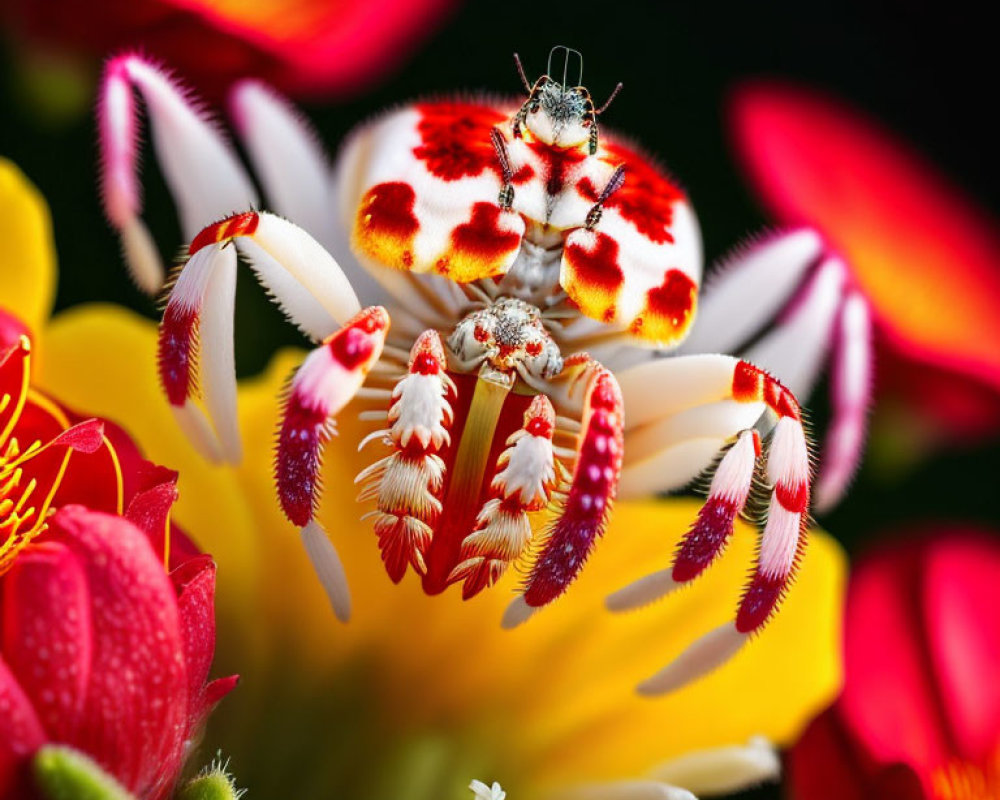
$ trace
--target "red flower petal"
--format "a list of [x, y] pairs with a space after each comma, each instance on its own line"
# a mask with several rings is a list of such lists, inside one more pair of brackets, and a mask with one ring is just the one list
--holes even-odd
[[871, 758], [883, 764], [901, 762], [928, 770], [945, 762], [953, 749], [943, 725], [942, 713], [927, 656], [920, 592], [921, 580], [921, 561], [919, 548], [887, 548], [870, 556], [855, 568], [849, 592], [845, 620], [845, 685], [840, 705], [845, 724]]
[[878, 321], [897, 350], [915, 359], [966, 373], [1000, 390], [1000, 314], [1000, 242], [994, 222], [904, 144], [852, 110], [812, 92], [772, 82], [745, 86], [735, 94], [731, 105], [737, 149], [756, 187], [778, 218], [791, 224], [808, 223], [818, 226], [853, 267], [855, 277], [871, 301]]
[[975, 763], [985, 763], [1000, 744], [1000, 628], [1000, 543], [975, 534], [955, 534], [947, 539], [936, 541], [928, 548], [924, 581], [924, 608], [931, 665], [951, 735], [957, 746], [956, 755]]
[[865, 770], [859, 762], [857, 753], [848, 733], [843, 730], [835, 709], [829, 709], [812, 721], [789, 755], [787, 770], [792, 797], [813, 800], [866, 800], [865, 784], [866, 780]]
[[146, 534], [158, 555], [162, 558], [164, 551], [164, 544], [169, 535], [169, 512], [178, 495], [175, 480], [169, 480], [137, 493], [132, 499], [124, 516]]
[[189, 718], [199, 722], [206, 711], [203, 692], [214, 655], [216, 631], [214, 613], [215, 565], [210, 556], [204, 555], [186, 562], [169, 574], [177, 593], [178, 615], [187, 669], [188, 687]]
[[60, 510], [52, 519], [52, 537], [73, 552], [84, 567], [91, 594], [93, 645], [91, 678], [79, 728], [68, 743], [82, 747], [131, 790], [140, 795], [158, 796], [179, 771], [187, 729], [187, 682], [174, 589], [145, 535], [124, 519], [70, 505]]
[[77, 557], [64, 545], [55, 541], [30, 546], [20, 554], [2, 582], [3, 613], [2, 628], [2, 651], [11, 669], [30, 698], [38, 716], [50, 737], [57, 741], [72, 741], [79, 726], [90, 676], [92, 635], [90, 598], [85, 572]]
[[24, 338], [0, 352], [0, 401], [5, 395], [10, 398], [0, 410], [0, 441], [5, 440], [5, 434], [12, 425], [16, 415], [20, 411], [21, 401], [27, 391], [29, 371], [29, 358], [30, 346]]
[[52, 0], [43, 10], [32, 0], [12, 0], [6, 14], [27, 39], [59, 44], [75, 52], [89, 52], [102, 57], [121, 47], [137, 48], [163, 59], [196, 84], [199, 91], [219, 96], [239, 77], [261, 77], [286, 91], [314, 94], [350, 94], [358, 92], [401, 62], [455, 4], [456, 0], [389, 0], [377, 4], [362, 0], [300, 0], [250, 3], [195, 0], [151, 0], [141, 3], [102, 0], [84, 5], [68, 0]]
[[19, 318], [0, 308], [0, 350], [6, 350], [17, 345], [22, 336], [28, 336], [30, 332], [26, 324], [22, 322]]

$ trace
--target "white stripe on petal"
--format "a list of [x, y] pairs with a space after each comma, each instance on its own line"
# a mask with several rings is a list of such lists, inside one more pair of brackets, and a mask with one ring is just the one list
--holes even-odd
[[843, 494], [859, 463], [865, 439], [868, 409], [871, 397], [873, 365], [871, 337], [871, 322], [867, 301], [858, 293], [852, 293], [845, 302], [842, 310], [833, 363], [831, 388], [833, 412], [831, 423], [825, 437], [820, 473], [815, 492], [815, 506], [818, 511], [826, 511], [833, 507]]
[[538, 609], [530, 606], [525, 601], [522, 595], [518, 597], [510, 603], [502, 618], [501, 624], [504, 629], [512, 629], [519, 626], [531, 618]]
[[839, 259], [832, 258], [826, 261], [811, 280], [804, 294], [766, 336], [742, 354], [744, 359], [770, 372], [802, 402], [811, 392], [829, 349], [846, 275], [846, 268]]
[[[334, 258], [309, 234], [289, 221], [268, 213], [260, 213], [257, 227], [250, 237], [237, 239], [236, 244], [242, 254], [252, 261], [259, 251], [248, 245], [248, 239], [287, 271], [292, 278], [323, 308], [338, 325], [342, 325], [362, 308], [349, 281]], [[293, 316], [297, 313], [291, 306], [296, 298], [301, 298], [302, 294], [292, 293], [281, 298], [282, 304]], [[259, 274], [274, 274], [273, 265], [264, 261], [254, 264]], [[305, 310], [306, 319], [315, 320], [315, 306], [307, 306]]]
[[652, 771], [651, 776], [668, 783], [680, 785], [702, 796], [726, 795], [751, 788], [765, 782], [778, 780], [781, 773], [780, 757], [768, 741], [762, 737], [754, 737], [744, 746], [731, 746], [690, 752], [662, 764]]
[[735, 400], [722, 400], [689, 408], [638, 429], [631, 429], [626, 432], [625, 465], [632, 466], [657, 455], [661, 451], [681, 442], [691, 439], [710, 438], [726, 441], [739, 432], [752, 427], [764, 412], [766, 406], [761, 402], [742, 403]]
[[801, 229], [767, 237], [746, 247], [740, 248], [709, 276], [691, 332], [677, 352], [702, 353], [734, 352], [773, 318], [790, 297], [806, 272], [820, 256], [824, 247], [821, 235], [810, 229]]
[[632, 610], [649, 604], [667, 595], [680, 586], [672, 577], [673, 568], [668, 568], [650, 574], [639, 579], [606, 597], [605, 605], [608, 610], [614, 612], [620, 612]]
[[696, 796], [688, 790], [654, 780], [633, 780], [584, 785], [559, 789], [545, 796], [547, 800], [697, 800]]
[[234, 352], [234, 321], [237, 259], [234, 247], [224, 246], [216, 257], [206, 286], [199, 330], [201, 353], [200, 371], [205, 405], [215, 429], [226, 461], [236, 465], [241, 459], [241, 441], [237, 408], [237, 385]]
[[731, 397], [732, 391], [733, 371], [738, 359], [725, 355], [696, 355], [694, 356], [664, 358], [636, 365], [616, 374], [623, 396], [626, 413], [626, 430], [698, 405]]
[[711, 438], [689, 439], [664, 449], [655, 455], [634, 465], [624, 467], [620, 479], [618, 495], [621, 499], [647, 498], [651, 495], [683, 488], [700, 475], [712, 462], [729, 437], [720, 436]]
[[640, 694], [649, 696], [665, 694], [674, 691], [707, 674], [725, 663], [737, 653], [748, 639], [748, 635], [738, 632], [732, 623], [727, 623], [704, 635], [693, 643], [672, 662], [658, 673], [640, 684], [636, 689]]
[[328, 597], [337, 619], [345, 623], [349, 621], [351, 614], [351, 600], [345, 571], [337, 551], [324, 530], [313, 520], [300, 530], [303, 544], [315, 571]]
[[331, 230], [338, 222], [330, 213], [330, 167], [316, 134], [297, 110], [271, 89], [258, 81], [244, 79], [234, 87], [229, 98], [232, 118], [262, 185], [270, 208], [305, 230], [326, 247], [330, 246]]

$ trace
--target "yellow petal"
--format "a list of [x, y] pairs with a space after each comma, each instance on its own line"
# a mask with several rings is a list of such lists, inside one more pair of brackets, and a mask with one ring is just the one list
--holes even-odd
[[698, 501], [676, 500], [619, 503], [608, 533], [572, 590], [516, 631], [503, 631], [498, 623], [520, 580], [518, 574], [465, 603], [454, 588], [435, 598], [426, 596], [412, 574], [395, 587], [384, 574], [370, 525], [357, 521], [364, 508], [354, 503], [356, 471], [381, 456], [375, 444], [358, 456], [355, 444], [376, 425], [359, 423], [351, 407], [338, 420], [339, 434], [327, 447], [321, 520], [342, 555], [354, 598], [354, 619], [345, 627], [335, 621], [291, 526], [283, 521], [274, 501], [270, 457], [281, 385], [301, 356], [286, 352], [259, 380], [241, 386], [240, 399], [246, 458], [240, 473], [272, 567], [260, 588], [271, 596], [272, 616], [308, 673], [329, 677], [349, 665], [364, 666], [381, 710], [406, 710], [393, 731], [435, 729], [466, 737], [475, 730], [507, 756], [511, 769], [532, 792], [580, 780], [602, 780], [642, 775], [660, 762], [693, 749], [741, 743], [760, 733], [779, 743], [789, 742], [815, 711], [830, 701], [840, 684], [839, 636], [845, 562], [839, 546], [823, 532], [813, 532], [798, 580], [774, 621], [725, 668], [676, 694], [654, 700], [636, 696], [633, 686], [659, 669], [699, 635], [732, 618], [756, 548], [756, 532], [741, 523], [725, 556], [692, 586], [648, 608], [617, 616], [603, 610], [604, 596], [646, 572], [668, 564], [677, 541], [695, 517]]
[[700, 681], [663, 698], [642, 698], [630, 692], [631, 687], [663, 666], [698, 636], [732, 619], [756, 546], [756, 532], [741, 523], [725, 556], [691, 586], [647, 608], [624, 615], [603, 614], [599, 603], [608, 590], [669, 562], [677, 540], [695, 516], [697, 501], [676, 500], [618, 504], [610, 531], [574, 591], [568, 592], [557, 612], [565, 617], [591, 615], [595, 619], [559, 662], [551, 654], [539, 661], [539, 670], [558, 672], [558, 678], [537, 684], [544, 702], [525, 707], [522, 726], [531, 749], [538, 753], [535, 785], [555, 786], [576, 780], [602, 780], [643, 775], [656, 763], [690, 750], [742, 743], [759, 733], [780, 744], [792, 741], [812, 715], [831, 700], [840, 686], [840, 619], [846, 567], [842, 551], [833, 539], [815, 530], [797, 582], [774, 621], [726, 666]]
[[[339, 419], [339, 436], [328, 445], [320, 517], [342, 555], [354, 597], [355, 617], [346, 627], [335, 620], [292, 527], [282, 517], [275, 500], [271, 474], [273, 439], [282, 385], [302, 356], [294, 352], [281, 353], [262, 377], [240, 385], [240, 418], [245, 448], [244, 464], [235, 471], [206, 467], [180, 437], [155, 383], [153, 326], [117, 309], [89, 308], [61, 316], [53, 327], [45, 386], [127, 424], [158, 461], [181, 468], [182, 504], [177, 518], [219, 558], [220, 613], [229, 625], [241, 625], [244, 639], [259, 635], [273, 664], [294, 664], [305, 704], [313, 687], [344, 681], [364, 692], [372, 720], [385, 720], [385, 736], [396, 738], [431, 731], [456, 743], [474, 742], [495, 761], [496, 774], [529, 799], [563, 784], [643, 776], [659, 763], [689, 750], [741, 743], [757, 733], [787, 743], [840, 686], [839, 631], [844, 559], [837, 545], [823, 533], [814, 533], [797, 582], [778, 617], [732, 662], [704, 680], [663, 699], [639, 698], [633, 686], [665, 664], [697, 636], [732, 617], [756, 546], [756, 534], [741, 524], [725, 557], [692, 586], [650, 607], [624, 616], [604, 611], [604, 596], [646, 572], [668, 563], [676, 543], [697, 512], [697, 500], [668, 500], [618, 504], [608, 533], [577, 582], [567, 594], [516, 631], [503, 631], [498, 623], [519, 582], [516, 574], [467, 603], [455, 589], [429, 598], [411, 574], [397, 587], [385, 576], [370, 526], [360, 522], [353, 478], [359, 468], [379, 457], [376, 445], [358, 456], [356, 444], [375, 424], [358, 422], [351, 407]], [[250, 705], [241, 708], [242, 725], [260, 726]], [[265, 680], [267, 670], [239, 668]]]
[[50, 313], [53, 304], [56, 276], [55, 253], [48, 207], [38, 191], [15, 165], [0, 157], [0, 305], [26, 323], [37, 343], [37, 337]]
[[232, 469], [208, 465], [194, 450], [180, 432], [158, 383], [156, 371], [156, 325], [120, 307], [96, 304], [78, 307], [58, 315], [45, 330], [44, 344], [46, 357], [37, 383], [75, 411], [102, 416], [125, 427], [148, 459], [179, 471], [179, 499], [172, 516], [219, 563], [218, 586], [220, 608], [237, 609], [255, 595], [259, 551], [254, 545], [255, 521], [244, 500], [243, 488]]

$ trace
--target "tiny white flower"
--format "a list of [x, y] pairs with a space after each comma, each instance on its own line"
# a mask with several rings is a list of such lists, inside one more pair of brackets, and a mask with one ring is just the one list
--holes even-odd
[[472, 780], [469, 787], [477, 800], [505, 800], [506, 794], [498, 782], [494, 781], [490, 787], [478, 780]]

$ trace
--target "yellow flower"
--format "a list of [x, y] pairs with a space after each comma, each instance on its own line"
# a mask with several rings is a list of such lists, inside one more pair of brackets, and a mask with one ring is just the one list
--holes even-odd
[[[335, 539], [351, 577], [356, 613], [348, 626], [337, 624], [298, 540], [273, 498], [271, 463], [280, 387], [302, 355], [289, 351], [277, 354], [264, 374], [240, 385], [239, 410], [245, 454], [241, 468], [207, 466], [179, 432], [157, 382], [155, 325], [124, 309], [94, 304], [63, 312], [44, 326], [40, 339], [45, 355], [39, 383], [127, 426], [148, 448], [147, 456], [181, 471], [175, 518], [220, 564], [218, 587], [221, 669], [239, 652], [245, 684], [213, 721], [208, 738], [232, 755], [234, 772], [259, 797], [467, 798], [470, 778], [498, 780], [512, 799], [531, 800], [572, 785], [626, 780], [668, 780], [679, 768], [658, 766], [693, 750], [743, 744], [757, 734], [779, 744], [789, 741], [839, 687], [838, 642], [844, 559], [834, 540], [814, 531], [795, 590], [768, 629], [727, 665], [697, 683], [660, 699], [641, 698], [632, 689], [703, 631], [730, 620], [757, 537], [741, 523], [725, 556], [701, 580], [658, 604], [614, 619], [603, 609], [604, 596], [669, 556], [697, 509], [694, 500], [620, 502], [602, 545], [566, 597], [517, 630], [503, 631], [498, 623], [519, 576], [464, 603], [453, 592], [429, 598], [411, 574], [397, 587], [386, 581], [374, 535], [358, 519], [353, 480], [361, 464], [351, 445], [363, 436], [348, 410], [340, 416], [340, 438], [328, 447], [320, 519]], [[27, 286], [17, 302], [47, 309], [31, 287], [50, 293], [51, 252], [40, 203], [13, 168], [3, 166], [0, 217], [12, 232], [36, 230], [46, 240], [21, 247], [17, 263], [0, 260], [0, 291]], [[621, 788], [600, 796], [624, 797]]]

